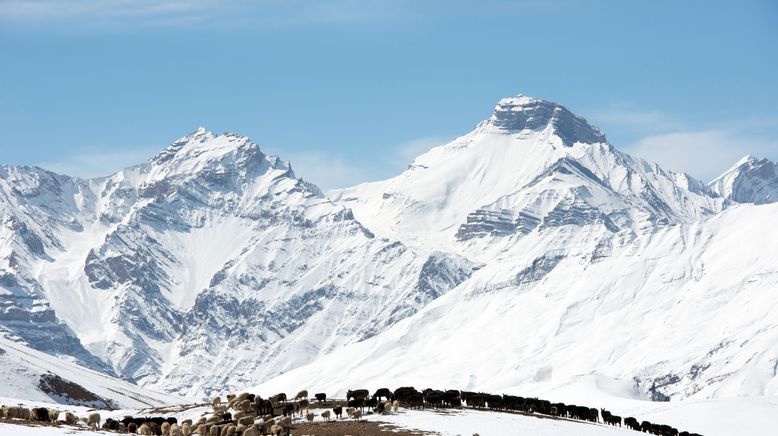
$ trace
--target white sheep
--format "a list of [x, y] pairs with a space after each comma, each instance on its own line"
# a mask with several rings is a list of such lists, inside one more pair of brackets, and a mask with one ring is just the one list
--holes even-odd
[[394, 400], [392, 403], [392, 412], [397, 413], [399, 409], [399, 402], [398, 400]]
[[163, 422], [160, 427], [162, 434], [162, 436], [170, 436], [170, 423], [168, 422]]
[[328, 421], [330, 420], [331, 412], [328, 410], [327, 410], [321, 413], [322, 420]]
[[147, 424], [143, 423], [138, 429], [138, 434], [144, 436], [150, 436], [151, 434], [150, 428]]
[[53, 422], [59, 421], [58, 420], [60, 412], [58, 409], [56, 409], [50, 408], [48, 411], [50, 421]]
[[191, 422], [184, 421], [181, 426], [181, 430], [182, 436], [190, 436], [192, 432], [191, 429]]
[[5, 415], [7, 419], [16, 419], [21, 418], [21, 407], [13, 406], [9, 406], [5, 411]]
[[360, 409], [350, 408], [348, 408], [347, 411], [348, 416], [357, 421], [361, 420], [362, 413]]
[[257, 436], [257, 433], [254, 427], [252, 426], [253, 427], [248, 427], [247, 429], [243, 431], [242, 436]]
[[65, 415], [65, 423], [68, 425], [76, 425], [78, 419], [74, 413], [70, 412], [66, 412]]
[[101, 417], [99, 413], [95, 412], [89, 414], [87, 420], [87, 426], [93, 429], [98, 429], [100, 426], [101, 421]]
[[176, 423], [172, 423], [174, 424], [171, 424], [169, 432], [170, 436], [183, 436], [183, 434], [181, 429]]
[[315, 417], [314, 413], [310, 412], [306, 414], [306, 418], [308, 422], [312, 423], [313, 422]]
[[286, 436], [287, 433], [283, 427], [277, 424], [275, 424], [271, 427], [270, 431], [271, 435], [276, 436]]
[[306, 390], [302, 390], [298, 392], [294, 399], [297, 400], [303, 399], [307, 399], [308, 397], [308, 391]]
[[213, 408], [217, 408], [216, 407], [221, 405], [221, 398], [220, 396], [216, 396], [218, 397], [214, 397], [211, 401], [211, 404]]

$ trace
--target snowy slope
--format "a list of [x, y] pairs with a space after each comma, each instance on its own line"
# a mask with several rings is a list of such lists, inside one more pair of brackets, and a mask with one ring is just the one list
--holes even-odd
[[104, 408], [136, 408], [181, 403], [180, 399], [173, 396], [148, 390], [127, 382], [106, 375], [53, 357], [47, 354], [31, 349], [13, 341], [0, 337], [0, 397], [15, 398], [22, 398], [26, 400]]
[[291, 390], [301, 383], [339, 392], [350, 387], [406, 384], [504, 392], [513, 391], [529, 395], [594, 374], [625, 381], [633, 398], [650, 398], [652, 388], [672, 398], [705, 398], [778, 395], [778, 379], [775, 372], [778, 345], [778, 308], [773, 291], [778, 284], [778, 232], [764, 233], [778, 213], [778, 206], [734, 207], [706, 222], [667, 228], [655, 234], [633, 239], [614, 238], [605, 254], [596, 241], [560, 232], [548, 236], [558, 242], [555, 258], [536, 248], [540, 241], [532, 237], [504, 259], [487, 264], [464, 283], [378, 337], [349, 347], [259, 386], [264, 390]]
[[[202, 129], [180, 139], [147, 162], [105, 178], [79, 180], [33, 168], [8, 167], [0, 185], [6, 199], [2, 205], [13, 214], [2, 230], [3, 292], [19, 296], [4, 302], [11, 305], [0, 325], [33, 347], [77, 359], [95, 369], [117, 374], [144, 385], [193, 396], [208, 396], [212, 390], [235, 389], [249, 381], [264, 379], [307, 362], [342, 345], [371, 336], [416, 311], [469, 276], [476, 265], [462, 256], [421, 249], [413, 250], [396, 241], [378, 238], [353, 218], [350, 211], [329, 201], [315, 186], [295, 177], [288, 162], [264, 154], [247, 138], [231, 134], [219, 136]], [[57, 328], [69, 334], [75, 344], [65, 350], [34, 341], [34, 333]], [[46, 313], [50, 324], [28, 328], [28, 319]]]
[[778, 170], [775, 163], [767, 159], [760, 159], [749, 155], [742, 159], [731, 168], [710, 183], [710, 188], [721, 196], [740, 203], [764, 204], [778, 202]]
[[645, 228], [695, 221], [721, 210], [723, 202], [712, 194], [704, 184], [685, 175], [666, 171], [656, 165], [621, 153], [605, 142], [605, 137], [597, 129], [558, 104], [523, 96], [500, 100], [492, 115], [469, 133], [416, 158], [406, 171], [394, 178], [331, 192], [331, 197], [353, 210], [356, 217], [373, 231], [409, 243], [468, 253], [479, 252], [457, 242], [492, 236], [503, 236], [531, 233], [534, 229], [569, 224], [579, 225], [600, 224], [614, 232], [626, 228], [640, 233]]

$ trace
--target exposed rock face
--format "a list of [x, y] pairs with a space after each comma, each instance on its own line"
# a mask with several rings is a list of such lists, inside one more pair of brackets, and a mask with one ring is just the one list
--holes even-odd
[[588, 124], [584, 118], [577, 116], [561, 105], [547, 101], [520, 95], [514, 98], [507, 98], [499, 101], [492, 116], [482, 124], [483, 127], [510, 133], [515, 133], [527, 130], [532, 131], [542, 131], [550, 127], [556, 136], [560, 138], [565, 146], [571, 146], [576, 142], [589, 144], [607, 142], [605, 136], [596, 128]]
[[767, 204], [778, 202], [778, 165], [767, 159], [761, 159], [751, 156], [746, 156], [734, 166], [722, 175], [710, 183], [711, 189], [723, 197], [739, 203]]

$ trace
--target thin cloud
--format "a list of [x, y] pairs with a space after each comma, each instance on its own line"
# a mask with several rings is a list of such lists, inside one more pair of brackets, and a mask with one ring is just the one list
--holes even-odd
[[104, 16], [125, 17], [155, 16], [186, 13], [196, 10], [200, 10], [214, 6], [215, 2], [211, 0], [192, 0], [188, 1], [176, 0], [77, 0], [70, 1], [41, 0], [5, 0], [0, 5], [0, 14], [6, 18], [25, 20], [76, 17]]
[[392, 147], [395, 151], [394, 153], [397, 158], [402, 160], [404, 164], [408, 164], [420, 155], [425, 153], [434, 147], [448, 142], [448, 140], [437, 137], [422, 137], [404, 142]]
[[129, 150], [113, 150], [93, 149], [75, 154], [59, 161], [40, 162], [35, 165], [60, 174], [84, 178], [100, 177], [112, 174], [124, 168], [138, 164], [147, 160], [160, 150], [159, 147], [142, 147]]
[[290, 162], [296, 177], [301, 178], [318, 186], [323, 191], [351, 186], [373, 179], [376, 170], [370, 165], [347, 159], [341, 156], [315, 151], [285, 153], [282, 157]]
[[380, 180], [395, 176], [404, 171], [413, 159], [434, 147], [448, 141], [435, 137], [423, 137], [404, 142], [388, 147], [382, 158], [367, 161], [347, 156], [317, 151], [281, 151], [281, 158], [288, 160], [291, 164], [296, 176], [315, 184], [324, 191], [354, 186], [362, 183]]
[[629, 153], [660, 164], [664, 167], [677, 171], [683, 171], [701, 180], [708, 181], [712, 180], [736, 163], [739, 159], [748, 154], [760, 157], [765, 157], [774, 160], [778, 159], [778, 141], [749, 136], [741, 131], [733, 130], [702, 130], [698, 131], [685, 131], [647, 136], [624, 149]]
[[651, 111], [639, 110], [632, 108], [620, 106], [613, 106], [608, 109], [596, 112], [591, 117], [592, 121], [599, 126], [615, 125], [630, 130], [640, 132], [665, 132], [673, 130], [681, 130], [685, 126], [678, 119], [660, 111]]
[[309, 0], [139, 0], [0, 0], [0, 21], [23, 26], [45, 24], [53, 28], [63, 24], [65, 29], [71, 29], [76, 22], [81, 30], [88, 29], [101, 31], [131, 28], [136, 26], [155, 27], [184, 27], [206, 23], [215, 26], [227, 24], [231, 27], [242, 26], [273, 28], [299, 26], [315, 23], [336, 23], [360, 22], [399, 17], [404, 9], [394, 2], [376, 0], [361, 2], [350, 0], [338, 0], [324, 2]]

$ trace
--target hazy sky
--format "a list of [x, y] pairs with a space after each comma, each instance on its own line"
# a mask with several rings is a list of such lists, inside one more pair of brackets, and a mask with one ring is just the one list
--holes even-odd
[[559, 102], [601, 128], [615, 146], [708, 181], [747, 153], [778, 160], [778, 1], [596, 1], [254, 0], [0, 0], [0, 164], [37, 164], [60, 172], [84, 176], [102, 175], [149, 158], [177, 138], [203, 126], [216, 132], [231, 131], [249, 136], [266, 151], [290, 160], [297, 174], [327, 189], [396, 175], [419, 153], [469, 131], [477, 122], [487, 117], [498, 99], [520, 93]]

